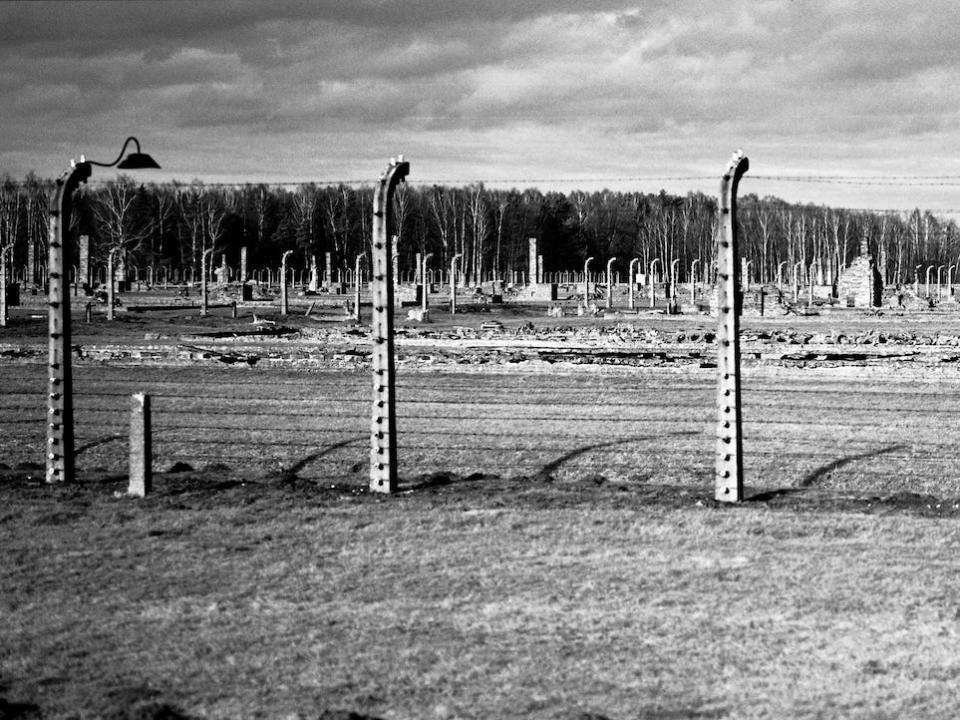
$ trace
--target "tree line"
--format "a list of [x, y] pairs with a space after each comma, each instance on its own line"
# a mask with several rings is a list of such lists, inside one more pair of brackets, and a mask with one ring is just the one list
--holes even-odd
[[[686, 281], [696, 259], [699, 275], [714, 266], [717, 225], [717, 198], [697, 192], [685, 194], [601, 191], [543, 192], [536, 189], [494, 189], [475, 184], [460, 187], [400, 185], [395, 196], [395, 229], [401, 273], [413, 271], [416, 253], [433, 253], [433, 266], [449, 267], [450, 258], [460, 254], [459, 268], [468, 281], [509, 278], [513, 272], [527, 272], [528, 238], [536, 238], [545, 273], [581, 270], [587, 257], [595, 258], [597, 270], [614, 256], [622, 278], [631, 259], [639, 257], [641, 272], [658, 258], [660, 271], [678, 260], [678, 280]], [[110, 250], [122, 249], [128, 267], [189, 270], [199, 278], [201, 258], [207, 248], [226, 255], [228, 264], [238, 266], [241, 246], [247, 248], [248, 268], [278, 267], [283, 251], [293, 250], [290, 267], [305, 269], [329, 252], [334, 269], [349, 270], [358, 254], [370, 255], [374, 187], [318, 184], [218, 186], [201, 183], [141, 184], [123, 176], [116, 180], [84, 186], [77, 193], [69, 229], [69, 237], [90, 236], [93, 262], [103, 264]], [[789, 279], [798, 263], [827, 283], [860, 252], [863, 242], [879, 263], [885, 284], [914, 282], [916, 266], [960, 264], [960, 233], [955, 222], [918, 209], [900, 213], [853, 210], [789, 203], [778, 198], [747, 195], [738, 200], [741, 248], [752, 282], [775, 282], [779, 275]], [[0, 247], [4, 248], [8, 275], [34, 262], [39, 268], [46, 263], [48, 203], [53, 182], [31, 175], [19, 182], [7, 177], [0, 181]]]

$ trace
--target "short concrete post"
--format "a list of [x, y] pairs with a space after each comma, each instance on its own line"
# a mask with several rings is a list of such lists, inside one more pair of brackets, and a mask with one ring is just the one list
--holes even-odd
[[635, 296], [636, 274], [636, 269], [640, 262], [640, 258], [634, 258], [629, 262], [628, 273], [628, 306], [630, 310], [635, 310]]
[[279, 281], [281, 292], [281, 315], [285, 317], [288, 313], [288, 295], [287, 272], [287, 258], [292, 254], [293, 250], [287, 250], [282, 255]]
[[945, 266], [941, 265], [937, 269], [937, 294], [938, 302], [942, 302], [943, 298], [942, 272]]
[[718, 347], [718, 418], [715, 499], [721, 502], [740, 502], [743, 498], [742, 429], [740, 386], [739, 317], [741, 308], [738, 299], [740, 288], [738, 273], [738, 229], [736, 220], [737, 190], [740, 179], [749, 166], [748, 159], [740, 152], [734, 154], [722, 177], [719, 202], [721, 216], [718, 261], [718, 306], [719, 310]]
[[915, 268], [914, 291], [915, 295], [919, 296], [919, 281], [921, 265], [916, 265]]
[[129, 475], [128, 496], [143, 497], [152, 490], [152, 455], [151, 438], [150, 395], [143, 393], [132, 394], [131, 403], [129, 465]]
[[616, 257], [611, 257], [608, 261], [606, 271], [606, 281], [607, 285], [606, 296], [606, 309], [612, 309], [612, 291], [613, 287], [612, 266], [616, 259]]
[[237, 319], [238, 317], [237, 301], [233, 300], [231, 303], [231, 315], [233, 319]]

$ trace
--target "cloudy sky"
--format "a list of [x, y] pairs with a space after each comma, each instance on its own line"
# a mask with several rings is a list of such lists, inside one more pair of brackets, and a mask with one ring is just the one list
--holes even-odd
[[[165, 169], [143, 178], [242, 182], [374, 180], [391, 156], [402, 153], [410, 160], [412, 183], [483, 181], [522, 187], [712, 192], [732, 151], [743, 147], [752, 164], [741, 191], [847, 207], [960, 209], [960, 4], [949, 0], [723, 0], [340, 0], [237, 2], [0, 2], [0, 174], [57, 176], [73, 156], [112, 161], [126, 136], [134, 133]], [[828, 176], [831, 182], [778, 181], [784, 177]]]

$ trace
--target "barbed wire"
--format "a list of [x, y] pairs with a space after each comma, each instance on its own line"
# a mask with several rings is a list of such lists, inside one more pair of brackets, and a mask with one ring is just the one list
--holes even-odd
[[[397, 441], [401, 472], [410, 475], [459, 470], [513, 475], [551, 472], [572, 476], [661, 472], [710, 475], [713, 459], [714, 381], [694, 381], [692, 386], [652, 380], [648, 377], [552, 376], [521, 377], [476, 374], [404, 375], [401, 371]], [[178, 461], [224, 463], [240, 473], [284, 470], [364, 483], [369, 464], [369, 373], [297, 376], [240, 375], [221, 367], [177, 369], [175, 378], [143, 377], [148, 368], [114, 368], [81, 365], [75, 368], [75, 414], [79, 466], [122, 469], [126, 456], [128, 398], [135, 391], [147, 391], [153, 399], [153, 446], [158, 470]], [[922, 433], [932, 412], [949, 418], [960, 402], [945, 402], [940, 388], [897, 386], [840, 391], [846, 380], [801, 387], [768, 383], [744, 387], [744, 425], [748, 467], [797, 474], [799, 468], [822, 465], [887, 444], [903, 442], [903, 449], [859, 461], [859, 472], [868, 469], [882, 478], [898, 477], [907, 465], [912, 471], [951, 467], [960, 453], [950, 438]], [[43, 448], [45, 365], [0, 372], [0, 411], [4, 430], [0, 445]], [[221, 392], [219, 387], [237, 381], [255, 393]], [[328, 384], [347, 380], [349, 387], [332, 391]], [[625, 427], [642, 429], [639, 435], [626, 432]], [[862, 411], [864, 418], [846, 417]]]

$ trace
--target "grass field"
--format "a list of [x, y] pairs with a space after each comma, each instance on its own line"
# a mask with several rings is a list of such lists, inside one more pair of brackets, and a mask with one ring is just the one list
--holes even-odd
[[[409, 367], [400, 380], [402, 493], [390, 498], [365, 494], [370, 381], [365, 371], [193, 363], [182, 367], [83, 362], [76, 366], [79, 484], [51, 487], [42, 482], [45, 367], [31, 361], [0, 362], [0, 583], [0, 718], [317, 718], [338, 709], [385, 720], [462, 718], [625, 719], [632, 718], [951, 718], [957, 715], [960, 544], [958, 466], [960, 376], [952, 365], [927, 371], [900, 367], [747, 367], [744, 380], [748, 502], [731, 508], [712, 501], [714, 370], [694, 366], [621, 368], [524, 363], [487, 368]], [[140, 501], [125, 497], [125, 425], [130, 392], [154, 394], [156, 463], [159, 473], [155, 493]]]

